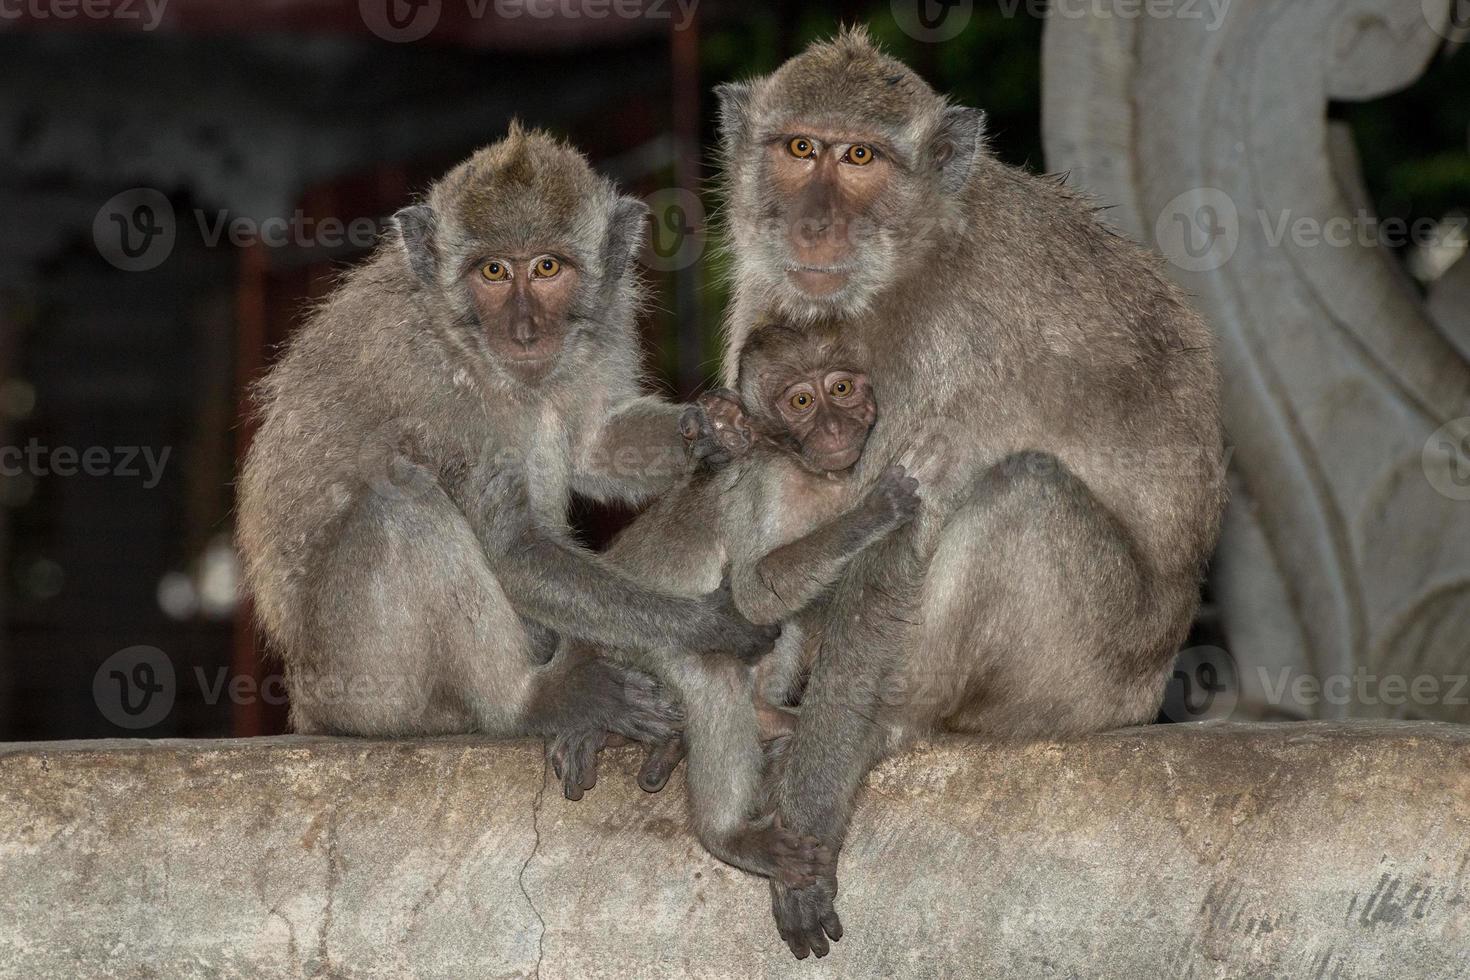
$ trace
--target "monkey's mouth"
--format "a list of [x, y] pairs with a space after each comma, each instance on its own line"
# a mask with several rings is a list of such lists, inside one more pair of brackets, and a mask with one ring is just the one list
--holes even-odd
[[792, 265], [787, 268], [787, 275], [803, 292], [813, 296], [829, 296], [838, 292], [847, 285], [850, 273], [848, 269], [841, 267], [820, 267], [801, 265]]
[[527, 382], [538, 381], [549, 373], [555, 364], [559, 351], [555, 349], [537, 348], [538, 349], [504, 352], [503, 363], [518, 377]]
[[849, 469], [856, 463], [861, 455], [861, 448], [854, 447], [826, 453], [814, 453], [809, 455], [809, 462], [820, 472], [834, 473]]
[[544, 338], [527, 346], [510, 342], [502, 346], [502, 356], [505, 362], [518, 369], [529, 371], [542, 369], [550, 365], [560, 354], [562, 345], [553, 338]]

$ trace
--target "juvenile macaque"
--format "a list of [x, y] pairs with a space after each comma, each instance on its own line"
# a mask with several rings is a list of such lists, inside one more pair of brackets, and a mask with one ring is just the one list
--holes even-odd
[[596, 752], [609, 733], [656, 744], [670, 737], [679, 714], [649, 679], [608, 660], [581, 657], [557, 636], [628, 646], [676, 643], [688, 650], [752, 654], [768, 647], [777, 632], [740, 618], [727, 595], [676, 595], [636, 583], [572, 541], [565, 516], [573, 490], [595, 499], [638, 503], [680, 478], [686, 469], [677, 424], [680, 408], [642, 394], [636, 331], [637, 279], [632, 260], [642, 240], [646, 208], [595, 174], [580, 154], [546, 134], [513, 128], [506, 139], [478, 152], [432, 187], [425, 202], [399, 212], [395, 231], [313, 314], [259, 388], [260, 427], [241, 476], [238, 537], [258, 615], [272, 646], [283, 659], [296, 731], [367, 735], [481, 733], [553, 737], [552, 758], [568, 795], [576, 797], [594, 781]]
[[[802, 666], [803, 624], [817, 614], [826, 593], [854, 557], [912, 519], [917, 509], [916, 482], [895, 464], [859, 494], [852, 492], [852, 468], [861, 456], [879, 410], [861, 356], [828, 331], [774, 325], [763, 330], [742, 353], [738, 392], [709, 395], [702, 401], [719, 444], [739, 461], [718, 471], [703, 470], [660, 500], [639, 521], [645, 533], [619, 537], [607, 557], [647, 586], [663, 590], [708, 591], [727, 579], [740, 613], [758, 624], [786, 624], [776, 650], [757, 670], [762, 682], [753, 684], [750, 670], [732, 659], [694, 656], [682, 650], [621, 651], [617, 653], [669, 680], [685, 703], [691, 809], [697, 835], [712, 853], [735, 866], [798, 886], [829, 872], [830, 853], [812, 838], [791, 834], [772, 819], [760, 790], [763, 761], [760, 740], [790, 726], [779, 709], [797, 683]], [[651, 760], [642, 777], [646, 789], [660, 786], [679, 754], [670, 747]], [[690, 434], [702, 427], [687, 419]]]
[[[983, 732], [995, 737], [1065, 736], [1149, 721], [1158, 709], [1176, 652], [1197, 607], [1201, 573], [1216, 539], [1225, 495], [1214, 340], [1155, 258], [1099, 223], [1094, 205], [1060, 183], [1002, 164], [987, 148], [982, 113], [953, 104], [856, 30], [812, 47], [767, 77], [720, 87], [726, 207], [734, 268], [726, 369], [776, 321], [831, 324], [863, 348], [883, 409], [856, 469], [825, 506], [860, 500], [894, 462], [911, 461], [923, 487], [920, 516], [852, 558], [818, 615], [816, 656], [774, 792], [783, 828], [840, 850], [859, 783], [879, 757], [933, 730]], [[796, 956], [824, 955], [841, 933], [833, 874], [805, 887], [772, 881], [777, 928]], [[783, 523], [804, 498], [783, 497], [759, 520]], [[660, 531], [634, 524], [628, 541]]]

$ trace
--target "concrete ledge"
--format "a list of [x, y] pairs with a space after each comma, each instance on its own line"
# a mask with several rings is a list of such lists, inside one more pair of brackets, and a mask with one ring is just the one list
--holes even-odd
[[634, 786], [635, 752], [612, 752], [601, 783], [582, 803], [566, 803], [544, 779], [539, 745], [460, 739], [398, 742], [293, 738], [223, 741], [113, 741], [0, 745], [0, 976], [330, 976], [334, 977], [879, 976], [1461, 976], [1470, 956], [1470, 727], [1420, 724], [1147, 727], [1061, 743], [1006, 745], [946, 739], [888, 762], [871, 776], [843, 862], [839, 908], [849, 935], [824, 962], [795, 963], [775, 936], [764, 885], [710, 860], [686, 832], [682, 782], [651, 798]]

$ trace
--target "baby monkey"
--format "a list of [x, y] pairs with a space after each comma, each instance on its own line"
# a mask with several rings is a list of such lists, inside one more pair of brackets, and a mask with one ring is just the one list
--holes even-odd
[[[761, 741], [791, 731], [791, 716], [782, 710], [799, 682], [809, 645], [804, 640], [828, 592], [856, 555], [913, 519], [918, 509], [917, 484], [901, 466], [890, 466], [853, 506], [853, 475], [879, 411], [861, 354], [832, 330], [773, 325], [754, 332], [741, 353], [737, 392], [713, 392], [700, 399], [718, 450], [709, 461], [731, 465], [702, 468], [660, 500], [608, 549], [608, 558], [647, 587], [698, 595], [727, 583], [739, 612], [756, 624], [782, 624], [776, 649], [752, 669], [732, 658], [675, 650], [614, 653], [662, 676], [683, 697], [686, 716], [685, 738], [656, 751], [639, 778], [645, 790], [660, 789], [687, 747], [689, 792], [695, 832], [709, 852], [735, 866], [800, 888], [823, 872], [832, 857], [814, 838], [798, 838], [775, 823], [760, 790], [765, 761]], [[697, 415], [685, 418], [686, 436], [697, 435]]]

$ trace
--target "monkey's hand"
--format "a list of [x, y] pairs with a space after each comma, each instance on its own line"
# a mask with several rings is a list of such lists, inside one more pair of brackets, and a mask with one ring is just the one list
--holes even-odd
[[656, 681], [642, 673], [609, 660], [595, 657], [577, 669], [591, 672], [595, 677], [589, 678], [601, 693], [597, 704], [588, 710], [584, 721], [558, 732], [548, 747], [548, 755], [554, 774], [562, 782], [565, 798], [575, 801], [596, 785], [598, 754], [605, 746], [631, 741], [660, 746], [677, 737], [683, 722], [682, 710]]
[[700, 396], [685, 410], [680, 420], [680, 428], [686, 443], [686, 449], [697, 465], [709, 468], [720, 468], [747, 454], [753, 442], [753, 433], [737, 394], [729, 389], [715, 389]]
[[497, 453], [477, 474], [475, 493], [479, 539], [490, 549], [497, 552], [505, 550], [515, 539], [529, 530], [532, 524], [528, 479], [524, 462], [507, 453]]
[[780, 624], [759, 625], [752, 623], [741, 614], [734, 601], [730, 578], [727, 574], [718, 589], [703, 598], [706, 622], [702, 624], [699, 633], [704, 639], [694, 647], [701, 652], [725, 653], [732, 654], [744, 663], [751, 663], [765, 655], [772, 647], [781, 631]]
[[866, 494], [860, 506], [874, 525], [874, 533], [884, 534], [903, 526], [913, 520], [919, 510], [920, 500], [918, 493], [919, 483], [902, 465], [894, 464], [886, 468]]
[[770, 879], [773, 912], [780, 935], [797, 959], [804, 959], [812, 952], [820, 959], [830, 951], [829, 941], [834, 943], [842, 939], [843, 929], [835, 908], [837, 885], [835, 871], [828, 867], [826, 873], [818, 875], [810, 886], [792, 888], [777, 878]]

